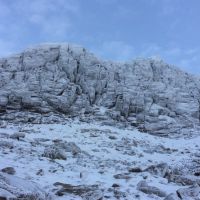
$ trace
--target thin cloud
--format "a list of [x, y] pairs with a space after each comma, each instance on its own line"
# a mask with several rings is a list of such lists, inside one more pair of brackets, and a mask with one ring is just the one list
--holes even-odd
[[[39, 41], [39, 40], [43, 39], [43, 42], [52, 41], [61, 40], [65, 40], [66, 36], [69, 36], [73, 25], [73, 17], [79, 14], [79, 6], [78, 1], [74, 0], [75, 1], [69, 0], [68, 1], [62, 0], [57, 0], [56, 2], [52, 0], [37, 0], [31, 1], [27, 0], [13, 1], [8, 2], [0, 0], [0, 36], [4, 41], [8, 41], [13, 43], [13, 49], [15, 49], [21, 45], [20, 40], [25, 43], [28, 38], [34, 38]], [[29, 44], [33, 43], [29, 40]], [[5, 48], [5, 52], [11, 52], [7, 51]], [[6, 44], [6, 42], [3, 43]]]
[[16, 53], [15, 51], [15, 47], [12, 42], [8, 41], [7, 41], [0, 39], [0, 53], [1, 57], [5, 57], [12, 54]]
[[72, 31], [71, 30], [73, 27], [73, 17], [79, 16], [79, 9], [80, 9], [78, 0], [57, 0], [56, 2], [53, 0], [35, 0], [31, 1], [27, 0], [13, 1], [6, 1], [0, 0], [0, 39], [0, 55], [3, 56], [9, 55], [14, 52], [22, 50], [28, 46], [37, 43], [49, 42], [58, 41], [67, 41], [67, 38], [69, 38]]
[[71, 15], [73, 14], [77, 14], [79, 9], [79, 7], [76, 1], [69, 1], [57, 0], [56, 2], [51, 0], [40, 0], [30, 1], [32, 2], [25, 0], [15, 3], [14, 7], [16, 8], [20, 8], [18, 12], [23, 12], [23, 16], [25, 15], [27, 20], [27, 24], [29, 22], [33, 24], [33, 25], [37, 25], [40, 30], [43, 34], [47, 34], [50, 36], [54, 35], [57, 36], [64, 36], [72, 25], [71, 20]]

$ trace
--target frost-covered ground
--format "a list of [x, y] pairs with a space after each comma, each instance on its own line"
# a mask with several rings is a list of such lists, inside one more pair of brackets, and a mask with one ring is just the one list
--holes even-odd
[[[56, 195], [53, 199], [84, 199], [84, 192], [77, 195], [77, 192], [71, 186], [81, 186], [85, 188], [96, 188], [91, 190], [93, 197], [87, 198], [96, 200], [101, 198], [106, 199], [139, 199], [143, 200], [154, 199], [160, 200], [182, 188], [187, 188], [191, 185], [198, 183], [199, 178], [197, 170], [200, 169], [193, 163], [198, 163], [198, 157], [200, 149], [200, 136], [193, 138], [184, 138], [178, 139], [162, 138], [139, 132], [133, 128], [121, 129], [110, 126], [103, 126], [97, 123], [87, 123], [70, 120], [63, 124], [23, 124], [17, 125], [9, 124], [3, 128], [0, 128], [0, 170], [7, 167], [12, 167], [16, 170], [15, 176], [34, 182], [46, 191]], [[61, 153], [64, 159], [55, 159], [49, 155], [55, 150]], [[186, 176], [190, 174], [190, 181], [180, 179], [180, 177]], [[62, 186], [61, 183], [70, 184], [63, 186], [66, 188], [61, 191]], [[20, 133], [17, 138], [14, 134], [16, 133]], [[8, 142], [7, 146], [2, 144]], [[80, 187], [75, 189], [81, 191]], [[194, 199], [191, 195], [191, 199]], [[149, 187], [152, 186], [157, 188]]]

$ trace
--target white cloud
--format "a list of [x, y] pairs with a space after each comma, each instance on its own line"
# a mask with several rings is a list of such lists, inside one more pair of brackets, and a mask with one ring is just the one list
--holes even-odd
[[0, 56], [8, 55], [11, 53], [19, 51], [26, 47], [35, 43], [49, 42], [64, 41], [68, 38], [72, 37], [73, 17], [77, 17], [79, 14], [79, 0], [36, 0], [28, 1], [30, 0], [8, 1], [0, 0]]
[[[17, 50], [17, 45], [19, 48], [20, 38], [25, 44], [27, 39], [31, 43], [35, 40], [45, 40], [43, 42], [49, 41], [64, 40], [70, 35], [73, 24], [73, 17], [79, 15], [79, 5], [78, 0], [41, 0], [34, 0], [30, 1], [28, 0], [12, 1], [8, 2], [6, 1], [0, 0], [0, 33], [1, 43], [4, 47], [4, 52], [9, 52], [10, 45], [6, 45], [7, 41], [9, 41], [9, 43], [13, 43], [12, 48]], [[1, 55], [5, 55], [5, 53], [0, 53]], [[34, 34], [38, 34], [34, 37]], [[30, 41], [28, 38], [30, 37]]]
[[69, 1], [59, 0], [55, 1], [51, 0], [36, 0], [32, 1], [22, 0], [21, 1], [17, 1], [14, 5], [15, 9], [17, 9], [17, 13], [22, 12], [23, 17], [25, 17], [25, 19], [26, 23], [30, 23], [37, 26], [43, 34], [47, 34], [47, 37], [53, 36], [57, 37], [58, 36], [64, 36], [69, 30], [72, 24], [71, 19], [71, 15], [74, 14], [78, 14], [79, 6], [76, 1], [68, 0]]

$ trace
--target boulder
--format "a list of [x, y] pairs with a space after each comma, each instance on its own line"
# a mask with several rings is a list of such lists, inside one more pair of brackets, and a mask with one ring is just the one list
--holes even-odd
[[42, 156], [45, 157], [55, 160], [53, 159], [57, 159], [66, 160], [67, 158], [65, 153], [62, 149], [58, 148], [57, 147], [52, 145], [53, 146], [49, 146], [45, 148], [43, 153]]
[[184, 186], [187, 185], [192, 185], [199, 184], [200, 186], [200, 178], [197, 177], [192, 175], [177, 175], [171, 174], [171, 175], [167, 177], [169, 182], [173, 182]]
[[153, 186], [149, 186], [146, 182], [147, 181], [142, 181], [137, 184], [137, 189], [142, 192], [148, 194], [153, 194], [160, 197], [165, 197], [167, 196], [166, 192], [165, 192], [158, 188]]
[[25, 180], [15, 176], [0, 172], [0, 199], [5, 200], [11, 199], [15, 200], [19, 199], [28, 200], [32, 199], [37, 200], [53, 200], [53, 196], [41, 189], [41, 187], [30, 181]]
[[79, 185], [75, 186], [70, 184], [66, 184], [58, 182], [57, 182], [53, 185], [61, 188], [57, 190], [56, 195], [61, 196], [62, 196], [67, 193], [72, 194], [79, 196], [80, 196], [84, 199], [82, 200], [102, 200], [103, 198], [103, 194], [101, 190], [100, 190], [98, 185]]
[[1, 171], [8, 174], [13, 175], [16, 173], [15, 169], [12, 167], [6, 167], [1, 170]]
[[178, 197], [183, 200], [196, 200], [200, 199], [200, 189], [199, 185], [194, 185], [188, 188], [182, 188], [178, 190], [177, 189], [177, 193], [176, 191]]
[[165, 200], [180, 200], [180, 198], [176, 195], [178, 194], [168, 194], [170, 195], [166, 195], [168, 196], [163, 199]]
[[163, 177], [167, 177], [170, 173], [171, 175], [171, 171], [172, 171], [170, 167], [169, 167], [167, 163], [159, 163], [161, 164], [153, 165], [152, 165], [148, 167], [145, 169], [143, 170], [146, 171], [154, 175], [157, 175]]

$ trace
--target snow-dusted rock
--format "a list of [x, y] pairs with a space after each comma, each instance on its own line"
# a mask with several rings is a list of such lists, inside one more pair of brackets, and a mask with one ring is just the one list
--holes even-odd
[[[111, 119], [136, 126], [142, 131], [147, 131], [154, 134], [165, 136], [169, 134], [187, 134], [199, 124], [200, 96], [200, 85], [199, 79], [163, 62], [162, 60], [144, 59], [140, 59], [125, 63], [106, 62], [99, 59], [81, 47], [65, 44], [50, 44], [48, 45], [43, 45], [27, 50], [20, 54], [6, 58], [0, 59], [0, 107], [1, 119], [7, 119], [16, 121], [35, 122], [41, 123], [45, 114], [50, 116], [50, 113], [64, 113], [65, 115], [72, 116], [85, 115], [84, 119], [93, 115], [96, 119], [103, 120], [107, 123], [112, 121], [106, 119]], [[39, 120], [27, 114], [27, 111], [41, 114]]]
[[67, 158], [66, 154], [65, 153], [62, 149], [58, 148], [55, 146], [49, 146], [44, 149], [44, 154], [43, 152], [42, 156], [45, 157], [52, 159], [57, 159], [66, 160]]
[[7, 124], [7, 122], [5, 121], [0, 121], [0, 128], [6, 128]]
[[168, 179], [170, 182], [174, 182], [181, 185], [190, 185], [199, 184], [200, 186], [200, 178], [196, 177], [197, 176], [187, 175], [173, 175], [173, 174], [169, 176]]
[[65, 194], [65, 193], [72, 194], [79, 196], [81, 196], [83, 200], [99, 200], [103, 199], [103, 192], [99, 189], [98, 185], [80, 185], [76, 186], [68, 184], [60, 183], [58, 182], [53, 185], [61, 187], [56, 193], [58, 196], [61, 196]]
[[13, 134], [9, 137], [12, 139], [17, 139], [18, 140], [22, 138], [25, 138], [25, 133], [22, 132], [18, 132]]
[[176, 192], [179, 198], [179, 199], [188, 200], [196, 200], [200, 199], [200, 189], [199, 185], [194, 185], [194, 186], [187, 188], [182, 188], [178, 190], [176, 191], [178, 192]]
[[11, 193], [6, 190], [5, 190], [1, 188], [0, 189], [0, 200], [7, 200], [12, 199], [16, 199], [16, 197]]
[[[3, 140], [2, 146], [0, 146], [0, 170], [9, 167], [13, 167], [16, 172], [16, 176], [33, 181], [48, 193], [52, 193], [60, 195], [54, 198], [60, 200], [67, 199], [75, 200], [88, 199], [92, 200], [99, 199], [117, 199], [126, 200], [133, 199], [158, 200], [165, 199], [164, 195], [166, 194], [166, 200], [180, 200], [176, 191], [180, 191], [183, 199], [199, 199], [196, 192], [200, 184], [199, 177], [193, 174], [199, 171], [199, 142], [200, 136], [188, 138], [168, 138], [158, 137], [140, 132], [132, 126], [124, 129], [111, 126], [102, 126], [101, 122], [95, 121], [91, 123], [80, 122], [79, 120], [68, 119], [64, 124], [31, 124], [23, 123], [17, 124], [9, 123], [6, 128], [0, 130], [0, 144]], [[46, 156], [51, 157], [52, 149], [57, 148], [68, 157], [66, 160], [53, 160], [41, 156], [45, 149], [48, 150]], [[13, 140], [9, 136], [17, 132], [27, 133], [25, 139], [19, 140]], [[109, 139], [109, 135], [117, 136], [115, 140]], [[11, 149], [6, 146], [8, 142], [13, 144]], [[182, 191], [179, 189], [186, 189], [191, 186], [190, 191]], [[14, 195], [8, 190], [6, 195]], [[21, 188], [24, 186], [18, 183], [17, 186]], [[56, 181], [62, 184], [53, 185]], [[5, 195], [5, 193], [5, 188], [1, 189]], [[171, 150], [176, 148], [176, 152]], [[3, 173], [6, 177], [6, 173]], [[139, 181], [144, 180], [144, 182]]]
[[169, 176], [169, 174], [173, 173], [170, 171], [172, 171], [168, 165], [167, 163], [161, 163], [157, 165], [152, 165], [145, 169], [144, 171], [146, 171], [152, 174], [162, 176], [160, 177], [165, 177]]
[[178, 194], [170, 194], [165, 198], [163, 199], [166, 200], [180, 200], [180, 198], [176, 195]]
[[58, 148], [62, 149], [63, 151], [70, 152], [74, 155], [79, 154], [77, 153], [81, 153], [81, 149], [73, 142], [66, 142], [58, 141], [54, 141], [54, 145]]
[[15, 169], [12, 167], [6, 167], [2, 169], [1, 170], [1, 171], [8, 174], [13, 175], [16, 173]]
[[5, 149], [11, 149], [15, 146], [14, 145], [12, 142], [4, 140], [0, 140], [0, 148]]
[[165, 197], [167, 196], [166, 192], [165, 192], [158, 188], [154, 186], [150, 186], [144, 181], [140, 181], [137, 186], [137, 188], [138, 190], [143, 192], [147, 194], [153, 194], [160, 197]]
[[30, 199], [37, 200], [52, 200], [52, 198], [50, 194], [48, 194], [44, 191], [38, 186], [34, 183], [20, 178], [15, 176], [10, 175], [3, 173], [0, 172], [0, 195], [1, 199], [11, 199], [15, 200], [19, 199], [30, 200]]

